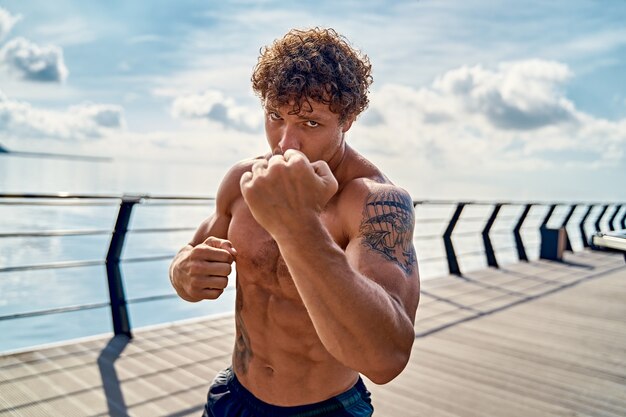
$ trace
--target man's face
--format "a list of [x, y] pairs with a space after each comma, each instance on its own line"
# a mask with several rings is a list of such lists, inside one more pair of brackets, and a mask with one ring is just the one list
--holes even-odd
[[344, 134], [350, 127], [353, 120], [348, 120], [343, 123], [339, 124], [339, 115], [331, 111], [328, 105], [309, 99], [310, 107], [305, 103], [301, 106], [300, 114], [288, 114], [293, 108], [292, 104], [276, 108], [266, 103], [265, 108], [265, 127], [267, 139], [273, 154], [282, 154], [289, 149], [295, 149], [305, 154], [311, 162], [321, 160], [329, 162], [344, 145]]

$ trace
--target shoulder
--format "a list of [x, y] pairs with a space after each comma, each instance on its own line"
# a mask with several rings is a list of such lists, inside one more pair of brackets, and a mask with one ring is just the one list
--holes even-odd
[[349, 167], [349, 180], [342, 184], [337, 200], [337, 208], [346, 232], [349, 237], [353, 237], [358, 234], [363, 222], [374, 216], [386, 215], [390, 217], [402, 214], [407, 220], [414, 221], [414, 209], [412, 197], [406, 190], [394, 184], [371, 162], [354, 150], [350, 148]]
[[218, 212], [230, 214], [230, 209], [235, 201], [241, 196], [240, 183], [241, 176], [246, 172], [249, 172], [255, 162], [265, 157], [260, 156], [256, 158], [251, 158], [239, 161], [228, 170], [219, 186], [216, 197], [216, 208]]
[[382, 183], [366, 179], [360, 179], [350, 184], [342, 212], [344, 228], [348, 241], [348, 247], [354, 259], [358, 260], [362, 272], [368, 276], [372, 276], [383, 270], [388, 271], [395, 270], [402, 273], [406, 276], [413, 276], [417, 274], [415, 249], [413, 243], [415, 220], [413, 200], [407, 191], [388, 182]]
[[414, 224], [414, 207], [412, 198], [408, 192], [402, 188], [393, 184], [383, 176], [374, 175], [374, 176], [355, 178], [344, 185], [337, 202], [337, 207], [345, 234], [350, 240], [356, 238], [363, 238], [363, 234], [373, 229], [391, 225], [396, 230], [405, 230], [412, 235]]

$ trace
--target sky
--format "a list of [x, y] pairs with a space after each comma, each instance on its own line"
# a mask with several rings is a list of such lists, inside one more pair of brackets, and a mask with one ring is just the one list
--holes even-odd
[[[208, 166], [223, 173], [236, 161], [266, 152], [260, 103], [251, 90], [250, 77], [260, 49], [292, 28], [331, 27], [348, 38], [353, 46], [368, 55], [374, 68], [369, 107], [347, 133], [348, 143], [381, 168], [397, 184], [407, 189], [415, 199], [472, 199], [578, 201], [626, 201], [626, 2], [621, 0], [550, 2], [470, 1], [302, 1], [142, 1], [0, 0], [0, 144], [14, 150], [69, 153], [130, 158], [197, 167]], [[215, 194], [197, 175], [186, 177], [183, 172], [178, 181], [194, 181], [203, 194]]]

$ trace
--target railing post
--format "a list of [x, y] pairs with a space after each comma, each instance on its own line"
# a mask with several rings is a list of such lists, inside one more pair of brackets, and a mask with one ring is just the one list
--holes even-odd
[[493, 211], [484, 228], [482, 232], [482, 236], [488, 265], [491, 267], [499, 268], [493, 247], [490, 239], [489, 232], [493, 225], [502, 206], [502, 203], [496, 203]]
[[572, 252], [573, 250], [567, 231], [567, 225], [575, 211], [578, 205], [576, 204], [572, 204], [569, 211], [563, 221], [561, 225], [561, 227], [565, 229], [566, 233], [565, 235], [566, 243], [566, 250]]
[[566, 245], [562, 233], [567, 231], [560, 229], [549, 229], [547, 226], [558, 204], [551, 204], [545, 217], [540, 227], [541, 244], [540, 251], [540, 259], [558, 260], [562, 260], [562, 252]]
[[130, 319], [128, 312], [124, 288], [120, 266], [120, 259], [133, 207], [137, 203], [141, 201], [141, 197], [137, 196], [123, 196], [116, 221], [106, 259], [106, 265], [113, 326], [115, 335], [123, 334], [132, 339]]
[[622, 205], [620, 204], [618, 205], [617, 205], [613, 214], [609, 220], [609, 223], [608, 221], [610, 231], [614, 231], [616, 229], [614, 225], [614, 222], [618, 214], [622, 207]]
[[455, 211], [450, 221], [446, 230], [443, 235], [444, 244], [447, 256], [448, 265], [450, 274], [461, 275], [461, 272], [458, 263], [454, 248], [451, 237], [454, 229], [460, 217], [462, 211], [466, 203], [458, 203]]
[[591, 204], [582, 218], [580, 223], [579, 226], [582, 242], [584, 247], [587, 248], [589, 247], [589, 243], [584, 228], [585, 223], [591, 212], [595, 206]]
[[605, 214], [608, 209], [609, 205], [604, 205], [594, 224], [596, 231], [600, 231], [600, 223]]
[[541, 225], [540, 224], [540, 229], [542, 229], [546, 227], [551, 217], [555, 210], [557, 205], [556, 204], [552, 204], [549, 209]]
[[521, 229], [524, 222], [533, 205], [532, 203], [528, 203], [525, 207], [513, 231], [516, 243], [517, 253], [518, 251], [518, 257], [520, 261], [528, 261], [528, 258], [526, 254], [522, 238], [521, 237]]

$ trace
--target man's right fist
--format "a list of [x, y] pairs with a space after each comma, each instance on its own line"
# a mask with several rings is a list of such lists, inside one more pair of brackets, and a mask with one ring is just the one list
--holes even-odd
[[170, 271], [170, 279], [179, 296], [187, 301], [195, 302], [205, 299], [216, 299], [223, 293], [228, 283], [228, 276], [232, 271], [231, 265], [237, 253], [230, 241], [213, 237], [209, 237], [202, 243], [194, 247], [188, 246], [179, 252], [173, 261]]

